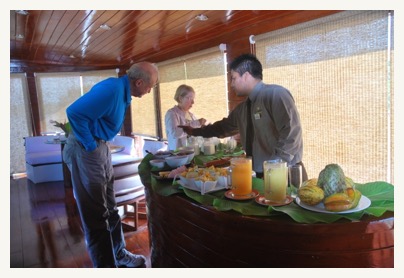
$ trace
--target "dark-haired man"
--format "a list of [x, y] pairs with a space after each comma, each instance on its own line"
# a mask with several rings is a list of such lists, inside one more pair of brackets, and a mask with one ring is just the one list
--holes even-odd
[[302, 162], [303, 150], [302, 129], [298, 112], [292, 95], [287, 89], [279, 85], [269, 84], [262, 83], [263, 71], [261, 63], [254, 55], [248, 54], [243, 54], [232, 61], [230, 65], [231, 75], [231, 86], [238, 96], [245, 96], [246, 100], [238, 105], [233, 111], [231, 111], [228, 117], [209, 125], [199, 128], [194, 128], [187, 126], [181, 126], [188, 135], [208, 137], [217, 137], [221, 138], [240, 134], [240, 139], [247, 156], [252, 156], [253, 160], [253, 170], [257, 173], [257, 177], [262, 177], [263, 167], [263, 161], [271, 159], [280, 158], [287, 162], [289, 165], [302, 164], [303, 180], [307, 180], [307, 174]]

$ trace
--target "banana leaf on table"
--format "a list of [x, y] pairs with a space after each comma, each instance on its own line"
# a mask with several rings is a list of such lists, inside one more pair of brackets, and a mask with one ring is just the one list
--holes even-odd
[[282, 212], [288, 215], [297, 222], [304, 223], [314, 223], [319, 222], [330, 223], [343, 218], [354, 221], [358, 220], [365, 215], [370, 215], [379, 217], [388, 211], [394, 211], [394, 186], [386, 182], [378, 181], [380, 182], [372, 182], [364, 184], [355, 184], [356, 188], [365, 196], [369, 198], [371, 202], [370, 206], [364, 210], [352, 213], [342, 214], [327, 214], [305, 210], [294, 203], [290, 205], [281, 207], [275, 207], [274, 210]]
[[[234, 210], [244, 215], [259, 216], [267, 215], [268, 216], [274, 216], [280, 213], [286, 214], [298, 223], [331, 223], [343, 218], [348, 219], [353, 221], [358, 220], [365, 215], [370, 215], [379, 217], [388, 211], [394, 211], [394, 186], [386, 182], [379, 181], [362, 184], [355, 184], [356, 187], [362, 194], [370, 199], [371, 205], [367, 208], [361, 211], [347, 214], [333, 214], [316, 212], [307, 210], [301, 207], [294, 202], [288, 205], [276, 207], [264, 207], [258, 204], [254, 200], [241, 202], [225, 199], [227, 198], [216, 198], [213, 203], [213, 205], [216, 209], [224, 211], [229, 210]], [[259, 192], [263, 192], [263, 181], [259, 179], [253, 179], [253, 188], [258, 190]]]
[[[341, 219], [347, 219], [353, 221], [359, 220], [365, 215], [369, 215], [379, 217], [388, 211], [394, 211], [394, 186], [389, 183], [381, 181], [371, 182], [363, 184], [355, 184], [355, 187], [365, 196], [370, 199], [371, 203], [369, 207], [361, 211], [344, 214], [334, 214], [324, 213], [307, 210], [301, 207], [294, 202], [288, 205], [277, 207], [266, 207], [256, 203], [254, 199], [243, 201], [232, 200], [225, 197], [225, 190], [207, 193], [203, 195], [199, 192], [183, 188], [176, 181], [164, 181], [158, 180], [151, 176], [149, 162], [146, 167], [142, 162], [138, 169], [143, 183], [148, 181], [152, 186], [153, 190], [159, 194], [165, 196], [169, 196], [175, 194], [184, 194], [195, 201], [204, 205], [211, 206], [220, 211], [226, 211], [233, 210], [238, 212], [243, 215], [269, 217], [274, 217], [282, 214], [287, 215], [295, 221], [299, 223], [331, 223]], [[263, 192], [263, 179], [253, 178], [253, 188], [261, 193]]]
[[196, 155], [194, 158], [194, 163], [199, 166], [203, 166], [205, 164], [203, 163], [209, 162], [213, 160], [220, 159], [224, 157], [230, 157], [243, 155], [245, 152], [238, 146], [232, 153], [228, 154], [224, 153], [223, 151], [219, 151], [217, 152], [213, 155]]

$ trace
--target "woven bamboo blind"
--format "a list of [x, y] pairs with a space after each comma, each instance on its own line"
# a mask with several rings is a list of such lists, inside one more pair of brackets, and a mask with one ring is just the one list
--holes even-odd
[[264, 68], [264, 82], [278, 84], [288, 88], [294, 97], [299, 111], [303, 129], [304, 151], [303, 159], [310, 178], [317, 177], [320, 171], [329, 163], [338, 163], [347, 175], [359, 183], [380, 180], [393, 182], [394, 168], [394, 101], [394, 74], [393, 27], [394, 17], [389, 15], [389, 11], [347, 11], [327, 17], [287, 28], [256, 37], [256, 54]]
[[118, 76], [117, 71], [113, 69], [111, 69], [107, 70], [93, 71], [83, 72], [81, 73], [83, 94], [87, 93], [94, 85], [110, 77], [116, 77]]
[[157, 124], [156, 111], [157, 107], [155, 105], [155, 101], [156, 95], [152, 92], [143, 96], [139, 99], [132, 96], [131, 107], [132, 129], [134, 134], [142, 135], [157, 136]]
[[116, 70], [106, 70], [102, 71], [78, 72], [72, 72], [68, 73], [64, 72], [58, 73], [36, 73], [35, 75], [38, 95], [40, 118], [41, 132], [49, 132], [60, 131], [60, 129], [54, 126], [48, 121], [53, 120], [60, 122], [67, 121], [66, 108], [83, 94], [87, 93], [95, 84], [109, 77], [116, 77], [117, 75]]
[[50, 123], [50, 120], [54, 120], [59, 122], [63, 122], [67, 121], [67, 118], [65, 110], [74, 101], [81, 96], [80, 77], [80, 73], [35, 73], [38, 96], [41, 132], [53, 132], [61, 130]]
[[25, 156], [24, 137], [32, 135], [31, 118], [29, 107], [28, 92], [25, 74], [10, 74], [10, 173], [20, 173], [25, 171]]
[[[158, 101], [161, 108], [162, 137], [166, 138], [164, 118], [167, 111], [178, 103], [174, 100], [175, 92], [179, 85], [186, 84], [194, 88], [195, 92], [195, 102], [190, 111], [199, 118], [205, 118], [212, 123], [228, 115], [227, 93], [226, 82], [226, 70], [223, 56], [218, 47], [209, 49], [189, 55], [166, 61], [158, 64], [159, 74], [160, 99]], [[157, 133], [155, 104], [156, 99], [156, 94], [148, 94], [139, 101], [132, 101], [132, 121], [134, 133], [159, 136]]]

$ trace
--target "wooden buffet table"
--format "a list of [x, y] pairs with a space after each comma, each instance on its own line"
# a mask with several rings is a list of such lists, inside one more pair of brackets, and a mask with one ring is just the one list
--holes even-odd
[[394, 267], [394, 212], [388, 211], [380, 217], [365, 215], [358, 221], [353, 221], [341, 219], [333, 223], [322, 223], [304, 224], [296, 222], [287, 215], [279, 215], [272, 217], [246, 216], [234, 211], [220, 211], [211, 206], [201, 204], [183, 194], [175, 194], [168, 196], [163, 196], [157, 193], [153, 189], [147, 165], [141, 165], [139, 170], [145, 190], [148, 213], [148, 223], [151, 251], [151, 261], [152, 267], [300, 267], [304, 268], [323, 267], [361, 267]]

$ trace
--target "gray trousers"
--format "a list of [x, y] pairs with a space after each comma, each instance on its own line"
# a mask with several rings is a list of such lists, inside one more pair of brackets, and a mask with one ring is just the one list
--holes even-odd
[[86, 244], [88, 250], [94, 267], [116, 267], [116, 263], [115, 259], [119, 256], [121, 251], [125, 248], [125, 244], [121, 221], [116, 204], [114, 190], [114, 178], [110, 151], [104, 140], [97, 140], [97, 148], [92, 152], [87, 152], [77, 140], [71, 132], [63, 151], [63, 159], [70, 171], [74, 195], [78, 208], [80, 214], [85, 236]]

